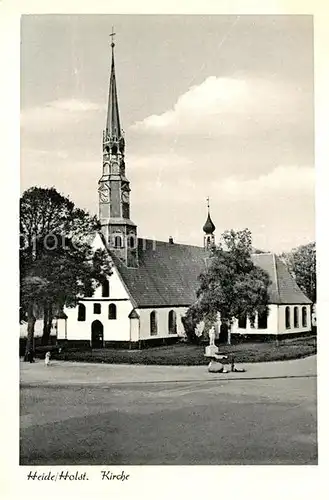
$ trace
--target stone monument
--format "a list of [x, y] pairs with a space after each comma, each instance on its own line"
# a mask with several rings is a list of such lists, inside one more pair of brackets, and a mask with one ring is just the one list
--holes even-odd
[[205, 349], [205, 356], [208, 357], [216, 358], [218, 354], [218, 348], [215, 344], [215, 328], [216, 327], [212, 326], [209, 331], [209, 344]]

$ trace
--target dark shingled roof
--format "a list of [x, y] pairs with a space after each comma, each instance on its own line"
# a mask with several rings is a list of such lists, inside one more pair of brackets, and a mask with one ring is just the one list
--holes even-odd
[[[150, 240], [138, 239], [138, 248], [139, 268], [128, 268], [111, 252], [113, 260], [125, 284], [137, 307], [190, 306], [196, 299], [196, 291], [198, 287], [198, 277], [205, 268], [207, 253], [202, 247]], [[252, 257], [255, 264], [269, 273], [271, 283], [269, 291], [271, 304], [310, 304], [311, 302], [301, 291], [283, 263], [276, 255], [268, 253], [254, 254]]]
[[275, 254], [269, 253], [262, 254], [254, 254], [252, 257], [254, 264], [265, 270], [269, 275], [271, 282], [269, 290], [270, 298], [270, 302], [274, 304], [310, 304], [312, 303], [301, 290], [289, 272], [285, 264]]

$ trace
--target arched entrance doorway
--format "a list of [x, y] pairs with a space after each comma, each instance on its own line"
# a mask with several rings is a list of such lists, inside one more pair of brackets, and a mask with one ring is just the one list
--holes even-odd
[[94, 348], [103, 348], [104, 344], [103, 343], [103, 324], [98, 320], [96, 320], [92, 322], [91, 327], [91, 347]]

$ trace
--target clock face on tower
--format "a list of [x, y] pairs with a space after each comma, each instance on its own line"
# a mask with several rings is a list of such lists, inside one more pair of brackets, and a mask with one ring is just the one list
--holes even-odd
[[106, 185], [102, 185], [99, 189], [99, 191], [100, 201], [103, 203], [108, 203], [110, 200], [109, 189]]

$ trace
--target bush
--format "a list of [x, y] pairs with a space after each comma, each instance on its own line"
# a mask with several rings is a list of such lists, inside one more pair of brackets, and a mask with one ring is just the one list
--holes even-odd
[[[155, 347], [143, 350], [96, 349], [83, 351], [67, 349], [56, 355], [56, 359], [95, 363], [126, 364], [157, 365], [189, 366], [206, 365], [209, 363], [209, 359], [204, 356], [204, 347], [200, 345], [185, 344], [176, 344], [171, 346]], [[229, 357], [233, 356], [236, 363], [247, 363], [277, 361], [307, 357], [316, 353], [316, 345], [313, 339], [295, 339], [295, 341], [282, 341], [278, 346], [274, 343], [254, 343], [231, 345], [232, 346], [224, 345], [219, 347], [219, 352]]]

